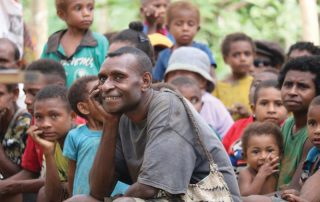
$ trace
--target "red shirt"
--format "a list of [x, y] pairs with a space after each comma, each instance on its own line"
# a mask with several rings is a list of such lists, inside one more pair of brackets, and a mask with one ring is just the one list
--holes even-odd
[[250, 116], [250, 117], [242, 119], [239, 120], [234, 123], [223, 138], [222, 142], [226, 150], [229, 155], [233, 152], [231, 149], [233, 144], [238, 140], [241, 138], [243, 131], [250, 123], [254, 122], [253, 116]]

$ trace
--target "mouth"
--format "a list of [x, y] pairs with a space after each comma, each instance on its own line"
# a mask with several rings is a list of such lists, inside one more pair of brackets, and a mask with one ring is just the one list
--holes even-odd
[[92, 23], [92, 21], [90, 20], [84, 20], [86, 21], [82, 21], [81, 24], [86, 25], [91, 25]]
[[263, 120], [273, 122], [275, 123], [278, 123], [279, 121], [280, 120], [276, 117], [267, 117]]
[[320, 145], [320, 138], [314, 138], [312, 141], [313, 144], [316, 145]]
[[121, 96], [105, 96], [104, 99], [105, 101], [110, 102], [119, 100]]

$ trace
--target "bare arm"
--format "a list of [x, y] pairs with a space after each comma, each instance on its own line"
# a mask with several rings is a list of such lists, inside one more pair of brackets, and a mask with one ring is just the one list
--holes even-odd
[[309, 151], [312, 147], [313, 146], [309, 139], [307, 139], [304, 144], [303, 147], [303, 152], [300, 160], [299, 165], [296, 170], [290, 183], [290, 186], [288, 187], [293, 188], [299, 190], [301, 188], [299, 183], [302, 172], [303, 166], [303, 164], [306, 159], [307, 155]]
[[114, 188], [116, 180], [115, 165], [114, 159], [115, 159], [116, 146], [118, 123], [119, 119], [118, 121], [112, 122], [104, 123], [103, 130], [103, 134], [101, 140], [93, 165], [91, 169], [89, 183], [90, 181], [90, 195], [99, 200], [103, 200], [104, 196], [109, 196]]
[[301, 189], [300, 193], [300, 197], [307, 200], [307, 201], [314, 202], [320, 201], [320, 192], [316, 191], [315, 187], [319, 187], [320, 183], [320, 170], [319, 170], [309, 178], [304, 184]]
[[14, 163], [9, 159], [7, 157], [3, 149], [3, 147], [1, 143], [0, 145], [0, 173], [5, 177], [3, 178], [7, 178], [19, 172], [22, 169], [19, 166]]
[[258, 173], [254, 176], [253, 177], [248, 168], [240, 172], [239, 179], [239, 185], [240, 191], [242, 196], [247, 196], [257, 194], [261, 194], [262, 190], [263, 187], [266, 182], [268, 177], [272, 175], [274, 173], [278, 172], [277, 167], [278, 169], [278, 161], [279, 159], [280, 158], [276, 157], [274, 158], [266, 161], [259, 169]]
[[76, 167], [76, 161], [69, 159], [68, 164], [68, 189], [70, 196], [71, 196], [73, 192], [73, 188], [74, 178]]
[[155, 197], [159, 190], [156, 188], [137, 182], [130, 186], [125, 195], [125, 196], [130, 197], [140, 198], [145, 199], [149, 199]]

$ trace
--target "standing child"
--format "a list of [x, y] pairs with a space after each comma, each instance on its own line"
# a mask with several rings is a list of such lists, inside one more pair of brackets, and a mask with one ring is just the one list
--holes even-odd
[[68, 194], [65, 183], [68, 179], [67, 173], [68, 165], [67, 159], [63, 157], [62, 152], [65, 138], [68, 132], [73, 126], [73, 122], [75, 115], [70, 106], [67, 97], [67, 89], [64, 87], [56, 85], [49, 85], [41, 90], [36, 96], [34, 104], [34, 114], [35, 124], [29, 128], [28, 133], [32, 138], [41, 148], [44, 154], [46, 171], [45, 176], [45, 183], [44, 188], [39, 191], [37, 201], [61, 201], [67, 198]]
[[[103, 124], [103, 117], [100, 111], [96, 109], [96, 108], [89, 96], [90, 93], [93, 88], [98, 82], [98, 76], [85, 76], [75, 81], [69, 90], [68, 97], [72, 110], [79, 116], [83, 118], [87, 121], [87, 124], [78, 127], [70, 131], [66, 137], [63, 154], [68, 160], [69, 164], [68, 177], [68, 185], [70, 194], [74, 195], [83, 194], [89, 194], [90, 190], [89, 185], [89, 174], [101, 139]], [[119, 182], [114, 191], [114, 194], [123, 194], [128, 186]]]
[[255, 122], [257, 123], [253, 123], [246, 128], [242, 137], [242, 141], [243, 153], [248, 165], [248, 167], [240, 171], [239, 178], [239, 185], [240, 191], [242, 196], [246, 196], [255, 194], [260, 195], [267, 194], [275, 191], [277, 183], [277, 176], [275, 175], [278, 171], [279, 159], [280, 159], [283, 147], [283, 142], [281, 132], [279, 127], [272, 123], [267, 122], [263, 123]]
[[229, 65], [232, 71], [231, 74], [226, 77], [226, 79], [217, 82], [216, 87], [213, 93], [216, 97], [220, 99], [229, 110], [233, 116], [235, 120], [246, 117], [250, 115], [249, 95], [249, 91], [253, 78], [249, 75], [249, 71], [252, 66], [253, 68], [253, 63], [255, 52], [255, 45], [250, 37], [243, 33], [234, 33], [226, 36], [221, 46], [223, 56], [225, 63]]
[[47, 43], [44, 48], [42, 55], [42, 58], [50, 58], [61, 62], [65, 69], [67, 77], [67, 87], [70, 87], [73, 82], [78, 78], [85, 75], [97, 75], [106, 56], [108, 47], [108, 41], [104, 36], [90, 31], [89, 28], [93, 22], [94, 0], [80, 0], [74, 1], [56, 0], [55, 2], [58, 16], [67, 23], [67, 29], [58, 31], [50, 36]]
[[[185, 46], [191, 46], [200, 49], [205, 52], [208, 56], [210, 60], [210, 64], [212, 67], [216, 67], [216, 63], [214, 59], [211, 51], [207, 45], [196, 42], [193, 40], [195, 36], [200, 29], [200, 13], [197, 7], [189, 2], [185, 1], [178, 1], [171, 4], [170, 5], [167, 11], [167, 25], [171, 34], [172, 34], [175, 40], [175, 44], [170, 48], [168, 48], [160, 52], [153, 74], [154, 80], [159, 81], [163, 80], [166, 69], [168, 66], [169, 59], [173, 51], [180, 47]], [[214, 78], [214, 69], [210, 69], [210, 73]]]

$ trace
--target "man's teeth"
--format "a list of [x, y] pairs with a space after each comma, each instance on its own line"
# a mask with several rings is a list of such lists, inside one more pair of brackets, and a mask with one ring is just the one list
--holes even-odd
[[107, 101], [114, 100], [118, 99], [120, 97], [118, 96], [114, 96], [110, 97], [107, 97], [105, 98]]

